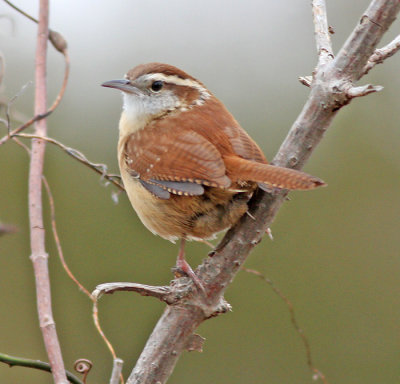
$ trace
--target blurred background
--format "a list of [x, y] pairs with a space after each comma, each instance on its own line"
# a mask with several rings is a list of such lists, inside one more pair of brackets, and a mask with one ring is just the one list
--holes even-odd
[[[400, 379], [400, 197], [400, 107], [400, 53], [375, 69], [362, 81], [385, 86], [385, 91], [355, 100], [341, 111], [304, 170], [326, 180], [330, 186], [307, 193], [295, 192], [281, 210], [272, 227], [274, 242], [266, 236], [245, 264], [266, 274], [292, 300], [299, 322], [311, 345], [315, 365], [326, 374], [331, 383], [398, 383]], [[310, 91], [298, 82], [298, 76], [311, 75], [317, 60], [309, 1], [185, 1], [83, 1], [51, 1], [50, 27], [62, 33], [68, 42], [72, 67], [65, 99], [48, 120], [49, 136], [83, 152], [91, 161], [107, 163], [111, 172], [117, 172], [116, 147], [121, 98], [118, 92], [100, 87], [101, 82], [122, 77], [127, 70], [140, 63], [159, 61], [176, 65], [204, 82], [225, 104], [271, 160], [305, 102]], [[140, 222], [123, 193], [116, 205], [110, 197], [116, 188], [106, 185], [97, 175], [55, 147], [47, 145], [45, 172], [54, 193], [58, 228], [66, 260], [80, 281], [90, 290], [103, 281], [132, 281], [155, 285], [169, 283], [178, 247], [149, 233]], [[204, 323], [197, 332], [207, 339], [202, 353], [184, 353], [170, 379], [169, 383], [312, 383], [302, 342], [290, 323], [288, 308], [263, 281], [242, 271], [225, 294], [234, 311]], [[0, 352], [47, 361], [37, 320], [34, 279], [31, 267], [27, 209], [28, 156], [18, 145], [10, 142], [0, 148], [0, 220], [18, 227], [18, 233], [0, 237]], [[95, 363], [87, 382], [108, 383], [112, 364], [111, 357], [92, 324], [90, 301], [75, 287], [61, 267], [51, 235], [48, 204], [45, 199], [47, 234], [54, 314], [67, 368], [72, 371], [73, 361], [84, 356]], [[128, 376], [165, 304], [130, 293], [119, 293], [100, 299], [100, 319], [119, 356], [125, 361], [124, 374]], [[3, 100], [12, 98], [28, 82], [34, 80], [34, 58], [37, 26], [0, 2], [0, 49], [6, 61], [5, 77], [1, 88]], [[358, 21], [370, 0], [328, 1], [329, 24], [334, 27], [333, 43], [336, 53]], [[0, 383], [52, 383], [48, 373], [0, 364]], [[62, 57], [50, 46], [48, 58], [49, 105], [59, 91], [64, 69]], [[14, 110], [28, 117], [33, 114], [33, 85], [14, 103]], [[194, 268], [209, 251], [203, 244], [190, 244], [187, 249], [188, 260]], [[36, 17], [37, 1], [19, 0], [16, 4]], [[400, 32], [398, 20], [380, 44], [385, 45]], [[0, 126], [1, 137], [7, 132]]]

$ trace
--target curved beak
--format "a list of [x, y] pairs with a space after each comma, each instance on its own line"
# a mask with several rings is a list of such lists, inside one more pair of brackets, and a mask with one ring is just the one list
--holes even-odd
[[137, 92], [137, 88], [132, 85], [131, 85], [129, 81], [125, 79], [120, 79], [122, 80], [113, 80], [102, 83], [101, 86], [106, 87], [113, 88], [126, 92], [131, 93], [135, 93]]

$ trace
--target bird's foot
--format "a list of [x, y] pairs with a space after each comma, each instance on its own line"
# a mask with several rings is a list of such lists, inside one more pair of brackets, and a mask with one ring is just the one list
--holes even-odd
[[179, 271], [180, 270], [189, 277], [190, 277], [195, 285], [204, 295], [204, 296], [208, 296], [207, 295], [206, 291], [202, 282], [195, 273], [185, 259], [179, 258], [177, 260], [176, 267]]

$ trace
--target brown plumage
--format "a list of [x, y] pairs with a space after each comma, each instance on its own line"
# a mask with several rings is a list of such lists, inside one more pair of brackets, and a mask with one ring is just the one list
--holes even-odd
[[128, 72], [125, 79], [106, 82], [104, 86], [120, 89], [124, 95], [124, 109], [120, 122], [120, 136], [118, 148], [120, 170], [130, 201], [144, 224], [154, 233], [173, 241], [177, 239], [206, 239], [231, 226], [247, 211], [247, 203], [256, 188], [312, 189], [325, 184], [320, 179], [295, 170], [269, 165], [260, 148], [241, 127], [225, 107], [203, 84], [181, 70], [167, 64], [151, 63], [138, 66]]

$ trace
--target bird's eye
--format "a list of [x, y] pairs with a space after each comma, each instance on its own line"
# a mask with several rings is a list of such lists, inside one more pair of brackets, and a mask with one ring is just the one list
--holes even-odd
[[164, 84], [163, 81], [154, 81], [151, 86], [151, 88], [154, 92], [158, 92], [162, 89]]

